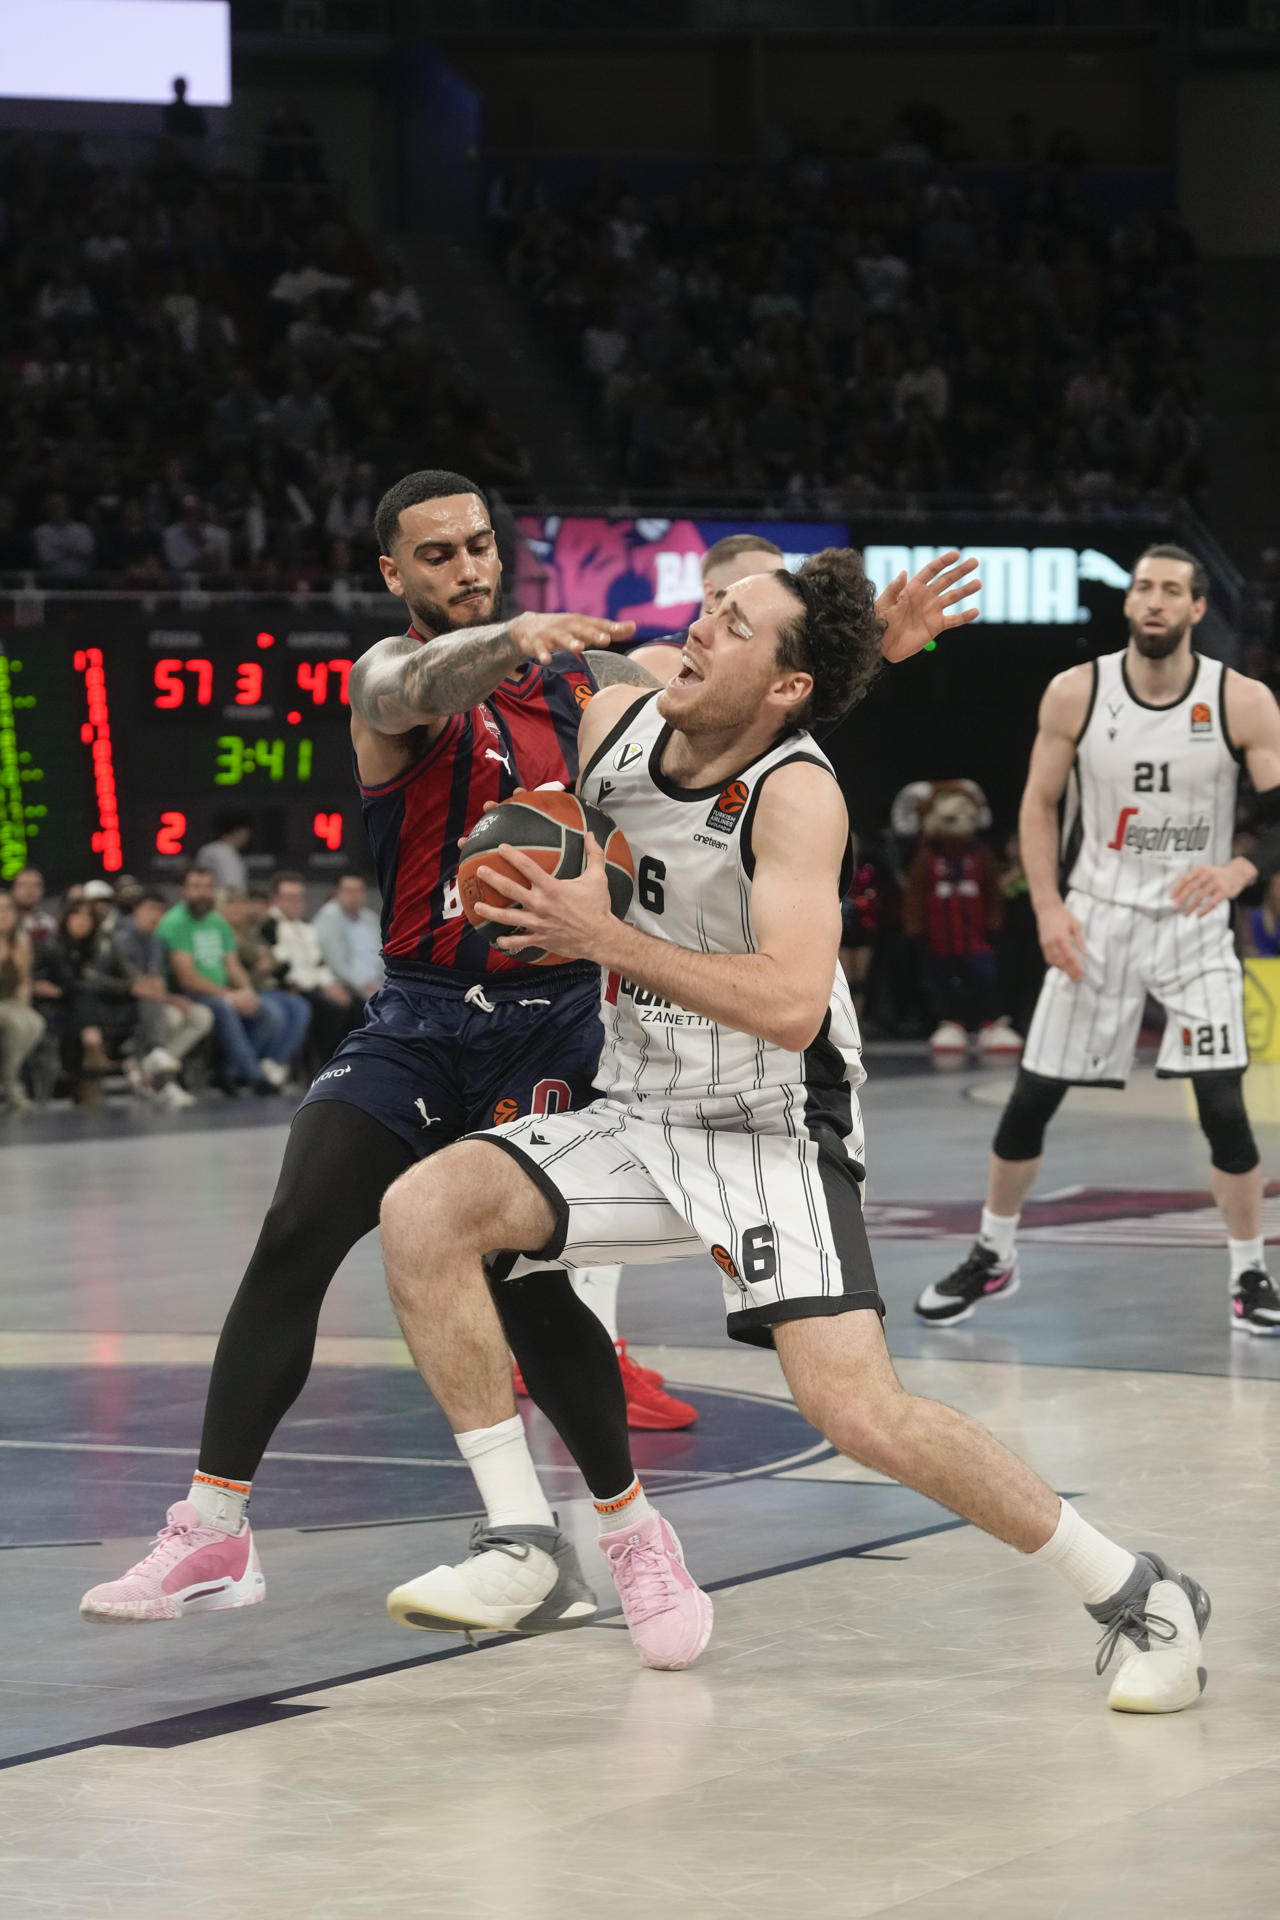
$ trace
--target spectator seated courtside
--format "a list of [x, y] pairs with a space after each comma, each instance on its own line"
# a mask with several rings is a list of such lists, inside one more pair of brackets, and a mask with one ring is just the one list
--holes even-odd
[[128, 913], [121, 914], [113, 930], [115, 941], [130, 970], [132, 991], [137, 1002], [136, 1045], [126, 1070], [137, 1092], [156, 1096], [172, 1111], [194, 1105], [193, 1095], [181, 1084], [182, 1065], [188, 1054], [213, 1031], [214, 1017], [211, 1009], [184, 993], [172, 991], [168, 978], [168, 952], [157, 931], [168, 906], [159, 890], [143, 890]]
[[362, 875], [353, 871], [339, 876], [330, 899], [320, 908], [312, 923], [324, 960], [340, 984], [344, 986], [361, 1006], [382, 986], [385, 977], [379, 917], [368, 904], [368, 886]]
[[323, 1064], [363, 1016], [363, 1003], [351, 988], [339, 981], [326, 961], [316, 930], [305, 918], [306, 886], [302, 874], [281, 871], [273, 877], [270, 916], [263, 926], [264, 938], [270, 939], [282, 986], [291, 997], [299, 997], [310, 1010], [312, 1046], [316, 1064]]
[[288, 1068], [303, 1043], [310, 1020], [310, 1008], [296, 996], [268, 990], [255, 992], [237, 955], [235, 934], [223, 915], [215, 910], [213, 876], [193, 864], [184, 874], [180, 901], [161, 918], [156, 932], [167, 953], [171, 988], [211, 1012], [225, 1090], [246, 1086], [263, 1094], [279, 1090], [288, 1079]]
[[90, 1106], [101, 1104], [101, 1081], [112, 1069], [111, 1054], [119, 1057], [131, 1035], [137, 1016], [130, 971], [110, 931], [98, 922], [92, 902], [69, 892], [60, 916], [57, 933], [42, 943], [35, 960], [32, 994], [51, 1032], [59, 1042], [63, 1068], [71, 1079], [75, 1101]]
[[32, 947], [27, 934], [20, 928], [17, 908], [10, 892], [0, 890], [0, 1109], [19, 1113], [31, 1105], [22, 1078], [24, 1064], [44, 1037], [45, 1023], [32, 1004]]

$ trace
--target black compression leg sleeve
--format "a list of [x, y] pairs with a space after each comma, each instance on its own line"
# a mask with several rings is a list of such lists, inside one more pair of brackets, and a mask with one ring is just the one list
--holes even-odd
[[200, 1470], [219, 1477], [251, 1480], [276, 1428], [301, 1391], [311, 1367], [319, 1312], [330, 1282], [350, 1248], [377, 1225], [381, 1201], [388, 1187], [412, 1162], [410, 1151], [396, 1136], [353, 1105], [328, 1100], [301, 1109], [293, 1122], [274, 1196], [244, 1278], [225, 1320], [211, 1374], [199, 1460]]
[[1038, 1159], [1042, 1153], [1045, 1128], [1057, 1110], [1067, 1090], [1068, 1082], [1052, 1080], [1020, 1068], [1016, 1077], [1015, 1085], [999, 1122], [993, 1144], [993, 1152], [999, 1159], [1016, 1162]]
[[556, 1428], [596, 1499], [608, 1499], [624, 1490], [634, 1477], [627, 1428], [626, 1404], [616, 1353], [607, 1330], [575, 1292], [567, 1273], [557, 1268], [492, 1286], [509, 1346], [515, 1356], [531, 1397]]
[[1260, 1158], [1243, 1099], [1242, 1070], [1191, 1076], [1201, 1126], [1210, 1144], [1212, 1166], [1232, 1175], [1248, 1173], [1258, 1166]]

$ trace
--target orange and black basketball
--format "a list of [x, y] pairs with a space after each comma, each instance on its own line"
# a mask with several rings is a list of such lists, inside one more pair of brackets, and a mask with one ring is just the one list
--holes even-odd
[[[555, 879], [574, 879], [583, 872], [586, 832], [591, 832], [604, 851], [612, 911], [623, 918], [630, 904], [634, 883], [634, 864], [624, 834], [607, 815], [567, 792], [518, 790], [510, 798], [482, 817], [463, 841], [457, 877], [461, 901], [467, 920], [493, 943], [515, 930], [476, 914], [477, 905], [502, 906], [503, 898], [478, 877], [482, 864], [522, 885], [522, 878], [499, 857], [496, 848], [505, 843], [525, 853]], [[510, 955], [525, 964], [564, 965], [564, 958], [530, 945]]]

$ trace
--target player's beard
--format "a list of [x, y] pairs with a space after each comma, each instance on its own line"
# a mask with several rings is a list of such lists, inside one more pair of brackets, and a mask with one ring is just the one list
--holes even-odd
[[481, 595], [474, 598], [462, 599], [446, 605], [416, 591], [412, 599], [406, 591], [405, 600], [415, 626], [420, 632], [435, 637], [477, 626], [497, 623], [502, 617], [503, 590], [500, 578], [493, 588], [493, 596], [490, 600]]
[[1143, 631], [1140, 627], [1130, 625], [1130, 637], [1140, 653], [1149, 660], [1159, 660], [1167, 658], [1178, 649], [1189, 630], [1190, 622], [1186, 621], [1177, 626], [1171, 626], [1161, 633]]

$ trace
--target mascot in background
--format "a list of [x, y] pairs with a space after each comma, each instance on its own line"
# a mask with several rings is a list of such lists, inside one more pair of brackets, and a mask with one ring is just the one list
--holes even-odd
[[998, 862], [979, 832], [991, 822], [990, 810], [980, 789], [969, 780], [914, 782], [911, 790], [920, 838], [906, 875], [902, 912], [904, 931], [918, 943], [924, 987], [935, 1007], [937, 1024], [929, 1042], [936, 1059], [962, 1061], [974, 1040], [986, 1057], [1017, 1056], [1022, 1041], [999, 1011], [995, 944], [1003, 922], [1004, 906]]

